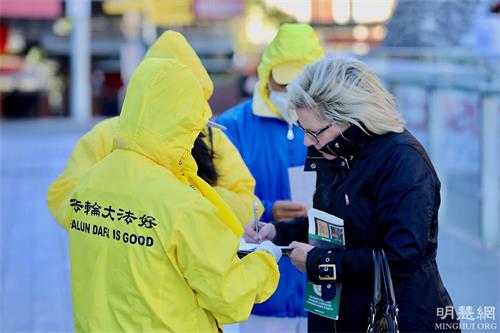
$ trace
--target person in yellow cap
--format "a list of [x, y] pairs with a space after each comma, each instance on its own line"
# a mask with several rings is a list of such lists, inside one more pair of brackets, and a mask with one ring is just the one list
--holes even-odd
[[[262, 206], [253, 193], [255, 185], [255, 181], [243, 161], [239, 153], [226, 136], [217, 128], [205, 128], [195, 143], [193, 150], [193, 154], [198, 166], [198, 173], [203, 179], [211, 184], [236, 215], [243, 226], [253, 218], [253, 203], [256, 199], [259, 204], [259, 214], [262, 214]], [[65, 209], [76, 184], [84, 172], [107, 156], [112, 150], [114, 136], [118, 123], [118, 117], [113, 117], [102, 121], [80, 139], [74, 149], [63, 172], [49, 187], [47, 199], [49, 209], [58, 222], [65, 228]], [[171, 58], [179, 60], [193, 70], [202, 87], [205, 99], [209, 99], [213, 92], [213, 83], [197, 55], [184, 37], [180, 33], [173, 31], [165, 31], [147, 52], [145, 58]]]
[[[290, 186], [288, 178], [288, 168], [303, 165], [306, 158], [306, 149], [303, 144], [303, 134], [286, 112], [287, 100], [286, 87], [303, 69], [305, 65], [320, 59], [324, 54], [317, 35], [308, 24], [284, 24], [280, 28], [276, 36], [264, 51], [258, 70], [258, 82], [255, 87], [253, 98], [230, 109], [217, 118], [217, 122], [227, 127], [226, 133], [238, 150], [256, 180], [255, 194], [261, 199], [265, 210], [262, 218], [264, 222], [288, 220], [307, 215], [307, 210], [304, 205], [290, 201]], [[304, 310], [305, 275], [294, 268], [288, 258], [283, 258], [279, 265], [282, 278], [274, 295], [267, 301], [254, 307], [250, 322], [241, 325], [241, 330], [252, 330], [266, 332], [281, 331], [294, 332], [307, 330], [306, 323], [303, 318], [306, 314]], [[254, 228], [251, 223], [248, 228]]]
[[236, 253], [243, 230], [239, 221], [213, 188], [196, 174], [197, 168], [191, 152], [195, 140], [207, 123], [210, 113], [198, 80], [192, 71], [178, 60], [171, 59], [147, 58], [138, 66], [130, 81], [115, 136], [112, 153], [82, 175], [67, 205], [66, 224], [69, 230], [73, 309], [76, 332], [166, 332], [219, 332], [222, 324], [246, 320], [255, 302], [262, 302], [274, 292], [279, 276], [276, 263], [281, 253], [272, 243], [263, 244], [254, 252], [240, 260]]

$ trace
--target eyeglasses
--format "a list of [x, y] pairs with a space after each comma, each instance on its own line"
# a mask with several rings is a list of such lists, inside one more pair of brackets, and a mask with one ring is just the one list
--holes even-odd
[[306, 134], [307, 134], [317, 142], [315, 143], [319, 143], [320, 142], [319, 135], [328, 129], [333, 125], [331, 124], [330, 124], [323, 128], [317, 131], [313, 131], [303, 128], [299, 121], [297, 119], [297, 124], [300, 129]]

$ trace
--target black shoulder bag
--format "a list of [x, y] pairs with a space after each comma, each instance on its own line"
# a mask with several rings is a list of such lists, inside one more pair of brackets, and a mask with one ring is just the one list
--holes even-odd
[[368, 323], [367, 333], [379, 333], [383, 332], [392, 333], [399, 333], [397, 320], [398, 312], [391, 276], [387, 258], [384, 251], [376, 249], [378, 250], [373, 250], [374, 273], [373, 284], [373, 300], [370, 309], [369, 325]]

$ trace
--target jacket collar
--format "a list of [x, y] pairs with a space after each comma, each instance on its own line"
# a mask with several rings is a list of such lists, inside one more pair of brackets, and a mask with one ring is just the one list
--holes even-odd
[[338, 156], [335, 160], [326, 160], [321, 153], [316, 148], [312, 146], [308, 148], [304, 171], [315, 171], [324, 168], [330, 167], [348, 170], [350, 169], [352, 163], [363, 149], [376, 135], [367, 131], [367, 133], [357, 126], [351, 125], [350, 127], [334, 140], [333, 140], [329, 146], [332, 153]]

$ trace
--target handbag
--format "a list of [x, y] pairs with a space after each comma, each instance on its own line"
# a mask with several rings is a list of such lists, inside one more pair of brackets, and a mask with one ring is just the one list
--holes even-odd
[[384, 250], [378, 249], [373, 251], [374, 272], [373, 283], [373, 298], [370, 309], [369, 325], [368, 323], [367, 333], [399, 333], [397, 317], [398, 317], [398, 308], [396, 302], [389, 265]]

